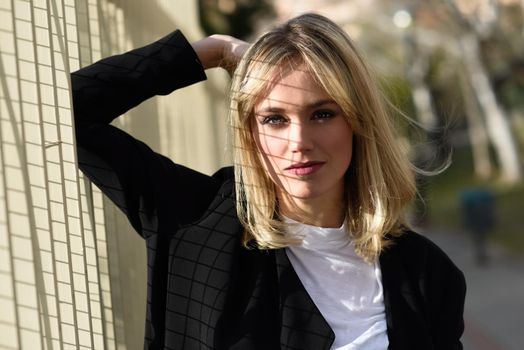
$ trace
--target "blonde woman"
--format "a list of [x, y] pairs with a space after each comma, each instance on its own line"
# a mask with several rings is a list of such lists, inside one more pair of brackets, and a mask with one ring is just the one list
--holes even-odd
[[[306, 14], [289, 20], [249, 45], [231, 37], [215, 35], [191, 44], [177, 31], [148, 46], [98, 62], [72, 74], [79, 163], [81, 170], [124, 211], [134, 228], [145, 239], [148, 250], [148, 298], [145, 349], [461, 349], [465, 287], [463, 275], [440, 249], [423, 237], [409, 230], [403, 212], [416, 194], [413, 169], [400, 148], [383, 98], [365, 63], [344, 31], [324, 16]], [[108, 123], [151, 96], [163, 95], [206, 78], [203, 69], [221, 67], [233, 73], [230, 120], [232, 129], [234, 166], [208, 176], [176, 164]]]

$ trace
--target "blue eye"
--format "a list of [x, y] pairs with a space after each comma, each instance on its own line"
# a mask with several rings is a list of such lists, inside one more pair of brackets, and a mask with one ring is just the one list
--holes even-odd
[[268, 115], [270, 116], [265, 116], [260, 120], [260, 124], [265, 125], [267, 124], [272, 125], [280, 125], [285, 123], [286, 121], [287, 120], [283, 117], [279, 115]]

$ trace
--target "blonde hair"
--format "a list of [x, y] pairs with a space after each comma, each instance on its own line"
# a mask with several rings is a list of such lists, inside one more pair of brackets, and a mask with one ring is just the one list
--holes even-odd
[[406, 223], [403, 214], [406, 206], [413, 200], [416, 194], [414, 171], [407, 157], [401, 150], [385, 100], [369, 70], [347, 34], [337, 25], [325, 17], [315, 14], [304, 14], [291, 20], [261, 36], [246, 52], [234, 75], [231, 90], [231, 123], [233, 130], [233, 157], [235, 164], [237, 214], [245, 229], [244, 244], [254, 243], [262, 249], [280, 248], [298, 243], [296, 238], [289, 237], [285, 234], [286, 228], [279, 215], [276, 186], [264, 170], [253, 135], [252, 122], [255, 106], [270, 90], [271, 84], [283, 66], [298, 62], [306, 66], [318, 82], [343, 110], [354, 133], [352, 161], [345, 176], [347, 197], [347, 227], [358, 254], [368, 261], [376, 260], [384, 247], [388, 245], [387, 234], [400, 235]]

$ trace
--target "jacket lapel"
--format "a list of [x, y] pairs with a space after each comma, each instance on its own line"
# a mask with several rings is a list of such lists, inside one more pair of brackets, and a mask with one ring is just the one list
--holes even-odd
[[290, 262], [284, 249], [279, 249], [275, 251], [279, 284], [280, 298], [280, 308], [282, 320], [281, 335], [281, 349], [324, 349], [328, 350], [331, 346], [335, 338], [334, 333], [318, 309], [305, 289]]
[[401, 253], [396, 243], [380, 255], [380, 261], [382, 276], [386, 317], [390, 350], [399, 349], [432, 349], [429, 332], [426, 325], [428, 321], [424, 317], [424, 305], [417, 284], [424, 281], [417, 281], [417, 276], [410, 276], [409, 272], [403, 262]]

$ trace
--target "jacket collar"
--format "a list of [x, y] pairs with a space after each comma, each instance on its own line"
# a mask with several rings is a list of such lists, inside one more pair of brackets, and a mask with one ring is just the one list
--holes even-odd
[[[401, 248], [394, 244], [381, 254], [379, 262], [381, 267], [387, 327], [388, 331], [389, 349], [431, 349], [430, 335], [427, 326], [428, 322], [424, 316], [424, 304], [417, 284], [425, 282], [415, 276], [411, 276], [406, 266], [403, 262]], [[291, 264], [284, 249], [279, 249], [275, 251], [280, 295], [280, 308], [282, 320], [281, 345], [283, 349], [291, 348], [308, 349], [329, 349], [335, 340], [335, 334], [314, 303], [302, 284]]]
[[335, 334], [326, 321], [318, 309], [305, 289], [290, 262], [284, 249], [279, 249], [275, 251], [280, 295], [280, 308], [282, 320], [281, 335], [281, 345], [282, 349], [310, 349], [329, 350], [335, 338]]

